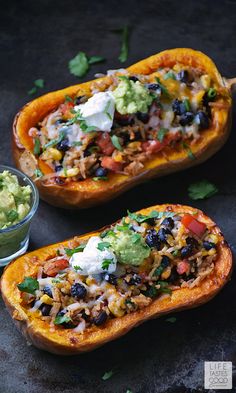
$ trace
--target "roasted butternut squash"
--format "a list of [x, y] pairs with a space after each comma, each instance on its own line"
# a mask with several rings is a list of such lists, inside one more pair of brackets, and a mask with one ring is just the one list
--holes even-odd
[[[76, 272], [71, 271], [65, 256], [59, 256], [63, 247], [70, 256], [80, 247], [90, 239], [100, 236], [102, 240], [98, 249], [103, 250], [108, 247], [107, 240], [114, 225], [79, 237], [73, 240], [47, 246], [24, 255], [13, 261], [4, 271], [1, 281], [1, 291], [5, 304], [15, 323], [29, 342], [39, 348], [56, 354], [69, 355], [90, 351], [125, 334], [134, 327], [149, 319], [201, 305], [215, 296], [229, 280], [232, 268], [232, 254], [220, 230], [213, 221], [201, 211], [191, 207], [179, 205], [161, 205], [144, 209], [134, 214], [129, 212], [129, 217], [120, 221], [116, 230], [125, 231], [129, 223], [133, 224], [131, 247], [141, 247], [140, 234], [145, 230], [146, 245], [142, 244], [143, 250], [150, 245], [151, 253], [140, 266], [140, 253], [133, 255], [134, 271], [129, 266], [127, 271], [114, 282], [115, 278], [109, 271], [109, 264], [103, 267], [108, 271], [102, 284], [92, 276], [81, 276], [80, 272], [89, 266], [73, 266]], [[74, 321], [60, 311], [60, 302], [68, 302], [68, 308], [75, 319], [79, 317], [76, 311], [76, 301], [91, 303], [90, 292], [99, 289], [99, 284], [103, 286], [103, 291], [109, 293], [105, 302], [103, 293], [100, 305], [93, 306], [93, 312], [100, 312], [98, 316], [93, 315], [92, 324], [87, 322], [91, 311], [82, 312], [83, 328], [67, 324]], [[190, 278], [194, 270], [194, 252], [198, 258], [202, 256], [203, 263], [196, 277]], [[115, 289], [119, 285], [124, 297], [134, 291], [133, 296], [121, 304], [122, 298], [114, 302], [117, 294]], [[176, 235], [181, 245], [185, 237], [187, 246], [175, 251]], [[177, 267], [177, 280], [181, 285], [177, 284], [170, 276], [170, 270]], [[56, 306], [57, 316], [53, 323], [47, 309], [55, 311]], [[55, 293], [48, 287], [49, 282], [58, 287]], [[79, 274], [71, 288], [71, 296], [69, 288], [75, 274]], [[45, 308], [37, 307], [39, 296]], [[67, 271], [69, 275], [68, 281], [61, 283]], [[39, 289], [38, 281], [43, 286], [36, 295], [34, 290]], [[26, 290], [26, 276], [30, 284]], [[175, 259], [176, 251], [182, 254]], [[157, 260], [162, 255], [161, 265]], [[155, 282], [155, 275], [161, 277]], [[98, 293], [92, 293], [96, 300]], [[147, 230], [150, 225], [156, 228]], [[181, 232], [177, 236], [176, 228]], [[158, 240], [155, 238], [158, 229]], [[134, 225], [135, 219], [139, 224]], [[155, 263], [159, 267], [155, 270]], [[157, 284], [154, 289], [153, 282]], [[82, 256], [77, 253], [77, 258]], [[154, 262], [154, 268], [150, 266]], [[102, 263], [107, 263], [107, 259]]]
[[[84, 208], [108, 201], [139, 183], [154, 177], [158, 177], [196, 165], [206, 160], [222, 147], [229, 135], [231, 123], [231, 87], [235, 83], [235, 79], [227, 80], [221, 76], [212, 60], [203, 53], [191, 49], [179, 48], [164, 51], [139, 62], [129, 67], [126, 72], [135, 79], [134, 75], [139, 75], [141, 79], [150, 77], [150, 81], [158, 80], [160, 92], [166, 100], [169, 91], [173, 98], [179, 97], [177, 93], [179, 88], [187, 113], [180, 121], [186, 134], [187, 124], [200, 125], [203, 130], [194, 140], [190, 139], [189, 145], [185, 144], [178, 133], [171, 133], [166, 139], [163, 134], [159, 136], [160, 125], [152, 124], [150, 134], [145, 142], [134, 143], [131, 129], [131, 141], [125, 157], [120, 148], [119, 142], [123, 139], [115, 140], [115, 148], [106, 133], [109, 140], [97, 140], [96, 150], [102, 149], [105, 157], [96, 159], [93, 155], [92, 162], [86, 163], [89, 172], [96, 173], [96, 169], [99, 162], [109, 173], [108, 179], [104, 181], [94, 181], [94, 175], [87, 176], [84, 168], [78, 168], [77, 160], [72, 161], [76, 167], [71, 168], [71, 157], [68, 158], [69, 170], [59, 176], [56, 168], [62, 168], [61, 161], [64, 146], [60, 147], [61, 151], [51, 147], [45, 152], [44, 147], [53, 145], [52, 139], [42, 148], [45, 153], [38, 155], [34, 148], [34, 135], [28, 131], [37, 126], [47, 116], [65, 102], [65, 97], [72, 99], [83, 96], [91, 97], [94, 91], [103, 91], [108, 89], [115, 80], [111, 75], [46, 94], [30, 102], [23, 107], [16, 116], [13, 125], [13, 154], [17, 167], [33, 178], [37, 185], [42, 199], [53, 205], [68, 208]], [[178, 70], [192, 68], [196, 75], [202, 76], [200, 85], [204, 90], [208, 89], [210, 99], [215, 93], [215, 89], [210, 88], [210, 84], [216, 88], [217, 96], [214, 102], [210, 103], [210, 122], [206, 117], [206, 113], [189, 113], [190, 107], [201, 107], [204, 99], [204, 91], [197, 87], [193, 101], [189, 107], [188, 86], [192, 83], [187, 81], [184, 74], [179, 77]], [[166, 117], [174, 115], [178, 117], [183, 109], [175, 107], [171, 113], [161, 115], [161, 123], [166, 124]], [[129, 157], [134, 149], [142, 153], [137, 160]], [[141, 122], [146, 123], [146, 117], [137, 113], [139, 127]], [[161, 71], [163, 68], [169, 70], [160, 84]], [[114, 118], [121, 124], [119, 112]], [[131, 165], [127, 166], [127, 156], [131, 161]], [[69, 107], [62, 107], [62, 114]], [[181, 87], [176, 79], [183, 82]], [[136, 108], [141, 108], [139, 100]], [[126, 161], [127, 171], [123, 170]], [[171, 118], [172, 123], [177, 121]], [[92, 154], [97, 155], [94, 149]], [[157, 72], [159, 78], [155, 78]], [[194, 129], [189, 132], [194, 133]], [[39, 173], [44, 175], [40, 177]]]

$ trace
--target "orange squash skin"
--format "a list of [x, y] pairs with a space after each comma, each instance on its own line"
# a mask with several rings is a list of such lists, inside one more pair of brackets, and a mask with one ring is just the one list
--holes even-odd
[[[116, 318], [109, 320], [101, 327], [92, 326], [87, 329], [81, 334], [76, 333], [69, 329], [63, 329], [57, 326], [52, 330], [47, 323], [38, 318], [21, 306], [20, 298], [20, 292], [17, 288], [17, 284], [23, 280], [25, 276], [36, 274], [38, 263], [33, 261], [33, 257], [37, 257], [39, 262], [45, 260], [47, 257], [55, 255], [58, 244], [50, 245], [24, 255], [13, 261], [9, 266], [5, 268], [1, 281], [1, 288], [2, 296], [8, 310], [17, 326], [29, 342], [39, 348], [56, 354], [65, 355], [70, 355], [77, 354], [92, 350], [102, 345], [123, 335], [146, 320], [156, 318], [169, 313], [196, 307], [208, 301], [218, 293], [230, 278], [232, 267], [232, 253], [220, 230], [212, 220], [201, 211], [187, 206], [166, 204], [143, 209], [139, 212], [146, 215], [153, 209], [161, 211], [170, 210], [176, 212], [197, 213], [195, 217], [210, 226], [213, 232], [217, 234], [220, 238], [217, 251], [218, 255], [213, 272], [202, 281], [199, 286], [192, 288], [182, 288], [173, 291], [171, 297], [163, 297], [155, 300], [149, 305], [139, 310], [121, 317]], [[99, 231], [80, 236], [79, 239], [84, 240], [92, 235], [99, 234], [104, 228]], [[65, 241], [59, 244], [68, 245], [68, 241]]]
[[[108, 182], [96, 182], [91, 179], [73, 182], [65, 186], [60, 186], [54, 183], [48, 184], [43, 178], [36, 179], [28, 164], [27, 160], [38, 164], [33, 154], [33, 141], [28, 135], [28, 130], [35, 125], [64, 101], [65, 95], [73, 97], [90, 93], [90, 86], [94, 83], [102, 83], [107, 88], [110, 83], [110, 77], [106, 77], [76, 85], [44, 95], [26, 104], [16, 116], [13, 125], [13, 155], [17, 167], [35, 180], [42, 199], [55, 206], [67, 208], [86, 208], [100, 203], [104, 203], [138, 184], [151, 178], [158, 177], [196, 165], [206, 160], [220, 149], [227, 139], [230, 131], [231, 123], [231, 109], [232, 103], [230, 90], [232, 83], [222, 78], [212, 60], [201, 52], [185, 48], [180, 48], [163, 51], [129, 67], [128, 72], [135, 73], [148, 74], [154, 72], [158, 67], [168, 66], [172, 67], [177, 63], [195, 67], [208, 74], [220, 87], [223, 94], [222, 102], [225, 107], [212, 110], [212, 127], [202, 132], [202, 137], [190, 147], [196, 158], [192, 160], [181, 146], [174, 149], [166, 148], [164, 154], [158, 153], [145, 163], [142, 172], [135, 176], [110, 173]], [[51, 171], [45, 163], [40, 162], [39, 166], [45, 175]]]

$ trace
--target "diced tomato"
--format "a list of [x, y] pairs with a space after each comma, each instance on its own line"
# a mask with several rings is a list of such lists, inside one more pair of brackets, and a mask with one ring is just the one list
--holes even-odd
[[74, 103], [70, 101], [66, 102], [60, 105], [60, 111], [61, 111], [64, 116], [68, 110], [69, 111], [74, 107]]
[[190, 270], [190, 264], [186, 258], [185, 260], [181, 261], [177, 264], [177, 271], [179, 275], [181, 275], [185, 273], [188, 273]]
[[57, 275], [59, 271], [63, 270], [69, 266], [69, 264], [68, 260], [64, 259], [60, 259], [53, 261], [49, 261], [45, 263], [44, 268], [44, 273], [48, 276], [53, 277]]
[[123, 167], [122, 163], [114, 161], [111, 157], [105, 156], [102, 158], [101, 165], [102, 167], [110, 170], [114, 172], [117, 172], [122, 171]]
[[108, 132], [100, 132], [100, 133], [96, 140], [97, 145], [99, 146], [103, 154], [109, 156], [112, 154], [115, 149], [114, 145], [112, 143], [110, 136]]
[[146, 141], [142, 143], [142, 150], [148, 153], [156, 153], [163, 149], [165, 145], [165, 143], [162, 143], [157, 140], [149, 140], [151, 141]]
[[200, 238], [201, 237], [202, 237], [206, 230], [206, 225], [203, 223], [194, 218], [193, 216], [189, 214], [185, 214], [182, 218], [181, 222], [186, 228]]

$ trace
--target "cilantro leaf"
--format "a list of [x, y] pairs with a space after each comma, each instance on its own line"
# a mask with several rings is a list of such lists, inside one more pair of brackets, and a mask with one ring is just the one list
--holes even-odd
[[131, 238], [132, 243], [134, 243], [134, 244], [138, 242], [139, 240], [140, 242], [141, 236], [141, 235], [137, 233], [134, 233]]
[[34, 151], [33, 149], [34, 155], [39, 155], [41, 150], [40, 143], [40, 142], [39, 138], [35, 138], [34, 141]]
[[36, 94], [37, 90], [37, 89], [35, 86], [28, 91], [28, 95], [32, 95]]
[[167, 88], [163, 85], [158, 77], [155, 78], [160, 88], [162, 93], [168, 98], [172, 97], [171, 96]]
[[112, 135], [111, 138], [112, 143], [116, 149], [119, 149], [117, 150], [122, 151], [123, 149], [121, 145], [120, 144], [119, 138], [115, 135]]
[[191, 107], [190, 102], [188, 98], [187, 98], [183, 100], [184, 105], [187, 112], [191, 110]]
[[38, 88], [43, 88], [44, 86], [44, 80], [42, 79], [37, 79], [34, 81], [34, 85]]
[[49, 147], [54, 146], [62, 141], [65, 137], [65, 132], [62, 130], [61, 129], [59, 137], [54, 139], [53, 139], [44, 145], [43, 148], [44, 150], [48, 148]]
[[118, 58], [122, 63], [126, 61], [128, 57], [128, 53], [129, 47], [128, 43], [129, 39], [129, 30], [127, 26], [126, 26], [122, 29], [121, 34], [121, 38], [122, 38], [120, 54]]
[[75, 253], [80, 252], [82, 252], [86, 246], [85, 244], [82, 244], [72, 249], [68, 248], [64, 248], [67, 256], [71, 256]]
[[104, 270], [108, 270], [108, 269], [111, 263], [112, 264], [114, 262], [113, 259], [104, 259], [102, 263], [102, 269]]
[[103, 377], [102, 375], [102, 380], [106, 381], [107, 380], [111, 378], [114, 373], [113, 370], [111, 370], [109, 371], [104, 373]]
[[165, 136], [168, 132], [168, 129], [167, 128], [163, 128], [163, 127], [159, 129], [157, 135], [157, 139], [162, 143]]
[[176, 77], [173, 71], [171, 71], [171, 70], [167, 72], [164, 76], [164, 80], [171, 79], [176, 80]]
[[98, 177], [93, 177], [92, 180], [97, 181], [101, 181], [102, 180], [107, 181], [108, 179], [108, 177], [106, 176], [102, 176]]
[[57, 315], [54, 320], [54, 324], [57, 325], [64, 324], [62, 323], [67, 323], [71, 321], [71, 318], [69, 316], [63, 315]]
[[77, 265], [73, 267], [75, 269], [73, 270], [79, 271], [77, 270], [81, 270], [83, 269], [79, 266]]
[[169, 317], [171, 318], [167, 318], [166, 321], [171, 323], [175, 323], [177, 319], [176, 317]]
[[101, 56], [92, 56], [88, 59], [88, 63], [91, 65], [97, 63], [99, 63], [105, 61], [105, 58]]
[[72, 74], [78, 77], [83, 77], [87, 72], [89, 68], [88, 60], [86, 54], [83, 52], [79, 52], [74, 58], [69, 61], [68, 66], [71, 74]]
[[109, 242], [100, 242], [99, 244], [98, 242], [97, 248], [98, 250], [103, 251], [107, 248], [109, 248], [111, 246]]
[[65, 96], [65, 102], [70, 102], [74, 103], [74, 101], [70, 96], [66, 95]]
[[36, 290], [40, 289], [39, 288], [39, 284], [37, 280], [37, 279], [30, 277], [25, 277], [22, 283], [18, 284], [17, 286], [20, 291], [23, 292], [29, 293], [34, 295]]
[[41, 170], [37, 168], [34, 172], [34, 175], [38, 178], [43, 176], [43, 174]]
[[128, 216], [131, 220], [135, 220], [136, 222], [141, 223], [146, 221], [150, 219], [150, 218], [154, 218], [159, 219], [165, 216], [166, 217], [173, 217], [174, 215], [174, 213], [170, 212], [162, 211], [164, 212], [158, 212], [154, 210], [148, 215], [144, 215], [139, 213], [132, 213], [128, 211], [127, 210]]
[[186, 151], [188, 156], [191, 160], [195, 160], [196, 158], [191, 149], [187, 143], [183, 142], [182, 145], [183, 147]]
[[217, 187], [212, 183], [206, 180], [201, 180], [203, 181], [196, 182], [191, 184], [188, 188], [188, 193], [189, 197], [193, 200], [196, 200], [208, 198], [216, 194], [218, 191]]

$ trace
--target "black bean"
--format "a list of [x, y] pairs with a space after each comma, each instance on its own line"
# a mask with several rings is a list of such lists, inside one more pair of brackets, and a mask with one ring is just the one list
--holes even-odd
[[157, 232], [153, 229], [152, 229], [147, 232], [146, 240], [145, 238], [145, 240], [149, 247], [154, 247], [158, 249], [156, 250], [159, 250], [161, 245], [160, 242]]
[[142, 280], [142, 279], [139, 275], [135, 273], [134, 275], [133, 273], [133, 275], [129, 281], [129, 282], [126, 283], [129, 285], [136, 285], [141, 284]]
[[63, 119], [57, 119], [54, 124], [57, 125], [59, 125], [65, 122], [64, 121]]
[[143, 122], [144, 124], [148, 123], [149, 119], [149, 115], [148, 113], [138, 112], [137, 111], [136, 115], [138, 119], [139, 120]]
[[187, 70], [181, 70], [177, 75], [177, 80], [182, 81], [180, 82], [187, 83], [189, 80], [189, 74]]
[[108, 282], [113, 285], [116, 285], [117, 283], [117, 277], [115, 275], [111, 274], [105, 273], [104, 278], [104, 280]]
[[79, 96], [75, 98], [75, 104], [78, 105], [86, 101], [87, 99], [87, 98], [84, 94], [83, 96]]
[[120, 114], [117, 112], [115, 112], [115, 118], [114, 116], [116, 123], [117, 123], [121, 126], [126, 126], [135, 124], [134, 123], [134, 119], [132, 115], [124, 115]]
[[201, 111], [200, 111], [196, 114], [195, 119], [197, 123], [198, 124], [199, 124], [200, 129], [205, 129], [209, 128], [209, 120], [208, 116], [205, 112]]
[[65, 180], [63, 178], [59, 177], [55, 177], [55, 181], [57, 185], [63, 186], [65, 184]]
[[193, 122], [194, 116], [192, 112], [187, 112], [183, 114], [182, 114], [180, 118], [180, 121], [179, 121], [182, 126], [190, 125]]
[[90, 316], [88, 315], [83, 311], [82, 314], [82, 318], [87, 322], [91, 321], [90, 320]]
[[160, 85], [157, 83], [151, 83], [146, 85], [148, 89], [153, 91], [160, 90]]
[[57, 149], [64, 152], [67, 151], [70, 147], [70, 146], [68, 138], [65, 138], [56, 145]]
[[173, 284], [177, 282], [179, 280], [179, 276], [176, 270], [176, 267], [173, 267], [171, 271], [171, 275], [169, 276], [168, 281]]
[[131, 81], [135, 82], [140, 80], [135, 76], [131, 76], [130, 75], [129, 80], [133, 80]]
[[51, 286], [48, 285], [43, 288], [43, 293], [47, 295], [52, 298], [53, 297], [52, 293]]
[[161, 225], [164, 226], [170, 230], [174, 228], [174, 220], [170, 217], [168, 217], [163, 220]]
[[97, 326], [99, 326], [105, 323], [107, 319], [107, 317], [108, 317], [106, 312], [105, 311], [101, 311], [103, 312], [99, 312], [101, 313], [93, 319], [93, 323]]
[[96, 177], [103, 177], [107, 176], [108, 172], [108, 170], [106, 168], [100, 167], [96, 169], [95, 174]]
[[48, 316], [50, 313], [52, 306], [47, 304], [45, 304], [43, 303], [40, 307], [41, 312], [43, 316]]
[[86, 297], [87, 291], [84, 285], [83, 285], [79, 283], [76, 283], [72, 285], [71, 290], [71, 296], [77, 299], [84, 299]]
[[167, 228], [163, 228], [163, 227], [159, 229], [158, 233], [158, 237], [160, 241], [160, 242], [165, 243], [167, 243], [167, 235], [172, 235], [171, 231]]
[[173, 110], [176, 115], [181, 115], [185, 113], [186, 112], [186, 108], [185, 104], [181, 101], [177, 99], [175, 99], [172, 104], [172, 108]]
[[184, 247], [181, 250], [181, 256], [183, 259], [188, 257], [192, 255], [193, 251], [193, 249], [192, 245], [188, 245]]
[[63, 166], [61, 165], [56, 165], [55, 167], [55, 171], [58, 172], [62, 170], [63, 168]]
[[203, 246], [207, 251], [213, 248], [216, 248], [216, 244], [212, 242], [207, 241], [203, 241]]
[[169, 257], [164, 255], [162, 258], [161, 262], [161, 266], [165, 269], [166, 268], [170, 265], [170, 259]]
[[190, 245], [194, 248], [198, 248], [199, 244], [197, 240], [195, 238], [191, 237], [187, 237], [186, 240], [187, 245]]

